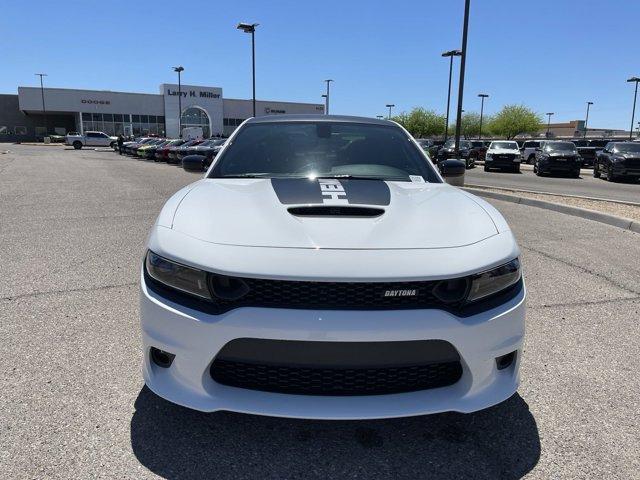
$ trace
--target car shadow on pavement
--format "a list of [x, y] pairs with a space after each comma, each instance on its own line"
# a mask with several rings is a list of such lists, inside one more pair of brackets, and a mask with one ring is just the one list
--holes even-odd
[[517, 394], [501, 404], [473, 414], [448, 413], [408, 418], [366, 421], [322, 421], [276, 418], [226, 412], [202, 413], [177, 406], [158, 397], [145, 386], [140, 392], [135, 403], [135, 412], [131, 420], [131, 446], [138, 460], [153, 473], [168, 479], [237, 478], [437, 478], [512, 479], [520, 478], [535, 467], [540, 455], [540, 441], [536, 422], [525, 401]]

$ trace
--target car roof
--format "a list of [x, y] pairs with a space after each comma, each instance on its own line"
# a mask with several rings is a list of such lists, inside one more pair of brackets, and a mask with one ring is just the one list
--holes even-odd
[[321, 121], [328, 122], [351, 123], [362, 123], [378, 125], [393, 126], [397, 126], [397, 124], [388, 120], [365, 117], [338, 115], [308, 114], [282, 114], [278, 115], [270, 115], [251, 118], [247, 120], [247, 124], [269, 123], [288, 122], [316, 122]]

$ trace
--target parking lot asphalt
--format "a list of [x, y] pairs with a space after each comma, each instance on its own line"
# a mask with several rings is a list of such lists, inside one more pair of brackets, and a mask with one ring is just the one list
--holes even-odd
[[637, 418], [640, 387], [640, 321], [640, 234], [573, 217], [509, 203], [493, 202], [509, 221], [520, 243], [528, 291], [527, 336], [519, 392], [506, 402], [486, 410], [468, 415], [453, 413], [380, 421], [304, 421], [219, 412], [207, 415], [170, 404], [145, 389], [140, 372], [141, 356], [138, 317], [138, 277], [147, 232], [168, 195], [200, 177], [173, 166], [121, 157], [112, 152], [72, 151], [56, 148], [11, 146], [12, 154], [0, 155], [0, 394], [0, 477], [9, 479], [54, 478], [475, 478], [640, 478], [640, 427]]
[[523, 168], [519, 174], [494, 170], [485, 173], [482, 165], [466, 171], [465, 182], [469, 184], [517, 189], [532, 190], [549, 193], [574, 195], [629, 202], [640, 203], [640, 182], [621, 181], [613, 183], [592, 177], [592, 170], [583, 169], [579, 178], [570, 178], [566, 176], [548, 176], [538, 177], [531, 170]]

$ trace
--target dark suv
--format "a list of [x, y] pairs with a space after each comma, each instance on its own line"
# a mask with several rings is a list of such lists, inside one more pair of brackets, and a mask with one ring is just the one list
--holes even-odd
[[593, 177], [598, 178], [603, 176], [609, 181], [614, 181], [622, 177], [626, 177], [636, 180], [640, 178], [640, 142], [610, 142], [605, 147], [597, 156], [594, 165]]
[[438, 152], [438, 162], [451, 158], [455, 158], [457, 157], [461, 160], [465, 161], [466, 168], [472, 168], [475, 164], [474, 156], [472, 154], [472, 145], [470, 141], [466, 140], [460, 140], [459, 147], [459, 155], [456, 157], [455, 148], [455, 139], [449, 139]]
[[534, 173], [539, 176], [549, 173], [566, 173], [579, 179], [582, 160], [574, 143], [569, 141], [544, 141], [539, 149], [536, 150], [534, 168]]
[[475, 160], [479, 160], [484, 161], [485, 157], [488, 146], [485, 141], [477, 140], [472, 140], [471, 143], [472, 147], [471, 151], [471, 155]]

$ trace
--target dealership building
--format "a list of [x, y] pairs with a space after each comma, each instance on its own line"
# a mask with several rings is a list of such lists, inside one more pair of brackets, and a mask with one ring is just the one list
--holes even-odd
[[[253, 115], [252, 100], [223, 98], [222, 88], [190, 85], [161, 84], [159, 94], [150, 94], [108, 91], [29, 87], [18, 87], [18, 95], [0, 94], [0, 141], [32, 141], [43, 137], [46, 132], [61, 135], [71, 132], [102, 131], [111, 135], [133, 135], [156, 134], [169, 137], [179, 137], [179, 112], [181, 108], [181, 127], [202, 127], [205, 136], [228, 135], [243, 121]], [[256, 116], [287, 114], [324, 114], [324, 105], [320, 104], [256, 100]]]

